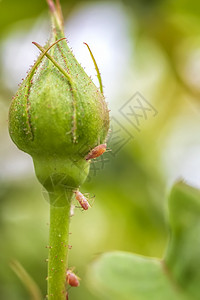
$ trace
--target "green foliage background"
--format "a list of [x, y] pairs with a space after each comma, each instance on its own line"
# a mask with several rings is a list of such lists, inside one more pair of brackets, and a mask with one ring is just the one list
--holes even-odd
[[[121, 3], [128, 21], [129, 42], [134, 45], [124, 81], [117, 85], [115, 93], [119, 95], [115, 100], [119, 107], [137, 91], [141, 92], [156, 109], [159, 113], [145, 122], [139, 135], [130, 124], [120, 120], [134, 137], [114, 158], [108, 153], [110, 160], [96, 177], [91, 171], [92, 179], [85, 183], [84, 191], [96, 195], [92, 209], [85, 213], [77, 208], [71, 223], [71, 239], [72, 249], [70, 253], [70, 265], [76, 267], [76, 271], [82, 280], [80, 288], [70, 290], [70, 299], [84, 299], [91, 300], [104, 299], [99, 289], [91, 288], [92, 284], [87, 277], [92, 261], [102, 253], [115, 250], [132, 252], [149, 257], [163, 258], [168, 243], [170, 228], [169, 224], [167, 195], [173, 180], [174, 169], [180, 168], [181, 164], [173, 165], [172, 154], [178, 151], [181, 157], [190, 158], [190, 145], [198, 147], [200, 143], [198, 134], [200, 126], [199, 115], [200, 83], [197, 76], [198, 70], [198, 52], [200, 48], [200, 2], [196, 0], [189, 1], [183, 0], [175, 1], [171, 0], [153, 1], [126, 0]], [[49, 206], [39, 184], [36, 180], [33, 172], [25, 173], [19, 172], [19, 176], [13, 176], [17, 171], [15, 162], [18, 158], [18, 151], [8, 138], [7, 121], [8, 110], [13, 93], [6, 84], [3, 70], [0, 66], [0, 150], [1, 162], [6, 160], [11, 169], [6, 176], [2, 167], [0, 175], [0, 293], [0, 299], [18, 300], [28, 298], [27, 292], [9, 266], [11, 259], [17, 259], [38, 283], [44, 296], [46, 292], [46, 265], [48, 237], [48, 222]], [[0, 0], [0, 56], [2, 51], [1, 46], [17, 22], [25, 20], [28, 31], [33, 21], [47, 12], [46, 1]], [[63, 12], [66, 20], [79, 6], [93, 5], [96, 1], [68, 1], [62, 0]], [[185, 274], [184, 282], [188, 282], [195, 268], [194, 262], [190, 272]], [[191, 253], [190, 241], [185, 240], [186, 252]], [[197, 65], [196, 74], [191, 68], [192, 57]], [[177, 209], [177, 216], [184, 215], [182, 210]], [[176, 255], [177, 258], [183, 249], [182, 244]], [[109, 3], [114, 6], [117, 0]], [[198, 218], [190, 215], [191, 220]], [[156, 300], [153, 296], [147, 299]], [[162, 299], [168, 299], [166, 294]], [[172, 255], [169, 262], [174, 260]]]

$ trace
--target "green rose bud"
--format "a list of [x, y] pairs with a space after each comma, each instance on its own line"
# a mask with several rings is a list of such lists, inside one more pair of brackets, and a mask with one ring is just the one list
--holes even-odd
[[74, 189], [79, 187], [85, 180], [89, 171], [89, 162], [85, 158], [90, 151], [95, 147], [105, 142], [109, 127], [109, 112], [102, 92], [94, 84], [77, 61], [70, 50], [64, 37], [60, 7], [55, 8], [52, 2], [49, 0], [53, 23], [52, 37], [44, 48], [39, 45], [34, 43], [41, 51], [40, 55], [27, 76], [20, 86], [18, 91], [11, 104], [9, 116], [9, 130], [11, 138], [18, 148], [31, 155], [33, 159], [37, 177], [42, 184], [52, 196], [51, 203], [60, 206], [64, 206], [65, 202], [56, 198], [56, 191], [65, 188], [69, 200], [73, 193]]

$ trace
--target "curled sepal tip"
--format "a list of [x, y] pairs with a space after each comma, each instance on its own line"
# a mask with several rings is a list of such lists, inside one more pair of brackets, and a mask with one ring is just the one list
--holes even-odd
[[96, 61], [92, 52], [89, 46], [85, 41], [84, 43], [87, 47], [88, 49], [94, 64], [96, 72], [97, 72], [97, 77], [99, 82], [99, 86], [101, 87], [99, 87], [102, 94], [103, 94], [103, 87], [101, 75]]

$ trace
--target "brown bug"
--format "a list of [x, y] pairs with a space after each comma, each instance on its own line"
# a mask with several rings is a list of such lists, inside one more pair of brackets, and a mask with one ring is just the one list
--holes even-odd
[[103, 154], [106, 150], [107, 145], [105, 144], [101, 144], [92, 149], [89, 153], [85, 158], [87, 160], [93, 159], [98, 157]]
[[80, 284], [79, 279], [80, 281], [80, 278], [74, 274], [71, 270], [67, 270], [67, 274], [66, 279], [68, 284], [73, 287], [78, 287]]
[[79, 191], [75, 191], [75, 195], [76, 199], [80, 204], [81, 206], [84, 210], [88, 210], [88, 209], [90, 206], [85, 196]]

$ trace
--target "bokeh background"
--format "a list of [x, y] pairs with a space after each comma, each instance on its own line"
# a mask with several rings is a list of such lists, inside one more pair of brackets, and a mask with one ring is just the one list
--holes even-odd
[[[69, 263], [81, 278], [81, 286], [70, 290], [70, 299], [98, 300], [98, 294], [92, 293], [86, 279], [87, 270], [94, 258], [105, 251], [120, 250], [133, 252], [148, 256], [162, 257], [168, 241], [169, 232], [167, 202], [167, 196], [173, 182], [181, 177], [194, 186], [200, 187], [200, 134], [200, 2], [196, 0], [151, 0], [95, 1], [61, 0], [65, 21], [66, 36], [78, 60], [98, 86], [93, 64], [88, 51], [82, 42], [87, 42], [90, 46], [99, 66], [103, 79], [105, 95], [111, 111], [111, 131], [108, 138], [109, 151], [91, 165], [90, 176], [81, 191], [91, 194], [92, 208], [86, 213], [77, 208], [71, 221], [70, 252]], [[8, 300], [28, 299], [28, 295], [22, 284], [10, 267], [10, 260], [17, 259], [35, 280], [45, 296], [46, 292], [46, 265], [48, 238], [48, 224], [49, 206], [44, 192], [35, 177], [31, 158], [17, 149], [10, 139], [8, 132], [8, 111], [10, 103], [19, 83], [37, 56], [39, 51], [31, 44], [33, 40], [45, 45], [50, 33], [50, 22], [46, 1], [0, 0], [0, 7], [0, 299]], [[146, 110], [137, 107], [141, 104], [146, 105]], [[133, 109], [137, 116], [133, 116]]]

